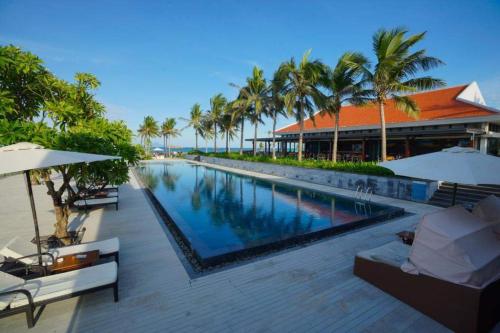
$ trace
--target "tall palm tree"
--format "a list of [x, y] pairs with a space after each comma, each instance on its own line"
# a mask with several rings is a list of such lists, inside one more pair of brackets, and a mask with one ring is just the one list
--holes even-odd
[[407, 36], [408, 31], [402, 28], [396, 28], [391, 30], [381, 29], [373, 35], [373, 48], [377, 61], [372, 71], [366, 70], [367, 79], [372, 85], [373, 101], [378, 104], [380, 116], [381, 132], [381, 158], [384, 162], [387, 158], [386, 138], [385, 107], [387, 99], [392, 98], [397, 109], [413, 117], [418, 117], [420, 110], [417, 104], [411, 97], [400, 95], [435, 88], [445, 85], [444, 81], [430, 76], [415, 77], [418, 71], [427, 71], [443, 64], [442, 60], [425, 55], [427, 50], [423, 49], [413, 52], [409, 49], [425, 38], [425, 32], [413, 35]]
[[192, 107], [190, 113], [190, 119], [182, 118], [181, 119], [188, 122], [187, 126], [185, 127], [192, 127], [195, 132], [195, 150], [198, 150], [198, 137], [201, 136], [201, 133], [203, 129], [202, 126], [202, 121], [203, 113], [201, 107], [199, 103], [195, 103]]
[[226, 105], [224, 113], [221, 118], [220, 125], [220, 129], [225, 140], [226, 148], [226, 153], [229, 153], [229, 141], [233, 139], [236, 135], [237, 125], [237, 118], [233, 115], [233, 111], [234, 101], [227, 104]]
[[262, 70], [255, 66], [252, 72], [252, 76], [247, 78], [245, 87], [240, 90], [240, 98], [238, 99], [241, 104], [240, 106], [250, 111], [248, 118], [254, 126], [253, 155], [256, 156], [257, 150], [257, 143], [256, 145], [257, 138], [258, 124], [262, 122], [262, 116], [266, 113], [269, 89]]
[[167, 146], [168, 148], [168, 156], [171, 156], [170, 139], [170, 138], [174, 138], [179, 136], [180, 134], [180, 130], [176, 128], [175, 129], [176, 123], [176, 122], [175, 118], [168, 118], [162, 123], [161, 130], [161, 134], [163, 135], [165, 148], [165, 156], [167, 151]]
[[208, 116], [208, 114], [204, 114], [201, 121], [201, 130], [200, 134], [203, 139], [204, 139], [205, 143], [205, 153], [209, 152], [208, 151], [208, 140], [212, 139], [214, 134], [214, 130], [213, 125], [211, 120]]
[[293, 57], [288, 61], [281, 64], [278, 70], [278, 75], [280, 79], [285, 81], [283, 92], [285, 106], [290, 113], [294, 112], [299, 125], [298, 160], [302, 161], [302, 150], [304, 125], [304, 121], [307, 115], [314, 121], [314, 111], [315, 107], [320, 106], [324, 97], [318, 87], [319, 81], [322, 75], [323, 69], [323, 64], [318, 60], [310, 61], [309, 58], [311, 52], [309, 49], [303, 56], [298, 66]]
[[339, 127], [339, 118], [341, 107], [344, 103], [355, 104], [353, 105], [362, 104], [369, 97], [370, 91], [364, 88], [365, 81], [362, 78], [363, 73], [369, 61], [360, 53], [345, 52], [339, 59], [334, 69], [325, 66], [324, 74], [320, 82], [328, 92], [324, 102], [324, 112], [335, 118], [332, 157], [332, 161], [336, 163]]
[[287, 113], [285, 108], [283, 92], [284, 86], [284, 80], [280, 76], [278, 72], [275, 72], [271, 83], [269, 101], [269, 109], [268, 114], [271, 118], [273, 122], [272, 133], [272, 159], [276, 159], [276, 152], [275, 137], [277, 118], [281, 115], [287, 117]]
[[248, 117], [250, 113], [250, 108], [247, 107], [247, 103], [242, 97], [241, 87], [233, 83], [230, 83], [230, 86], [237, 88], [239, 91], [238, 97], [236, 99], [232, 104], [232, 114], [235, 119], [235, 121], [240, 123], [239, 127], [240, 135], [240, 142], [239, 155], [243, 155], [244, 137], [244, 129], [245, 121]]
[[227, 100], [223, 95], [219, 93], [210, 99], [210, 109], [207, 114], [207, 116], [211, 123], [213, 127], [214, 151], [217, 152], [217, 140], [218, 126], [221, 120]]
[[155, 137], [160, 137], [160, 132], [159, 127], [157, 121], [151, 116], [146, 116], [143, 121], [139, 128], [138, 132], [141, 139], [141, 145], [142, 143], [147, 155], [150, 151], [151, 145], [151, 140]]

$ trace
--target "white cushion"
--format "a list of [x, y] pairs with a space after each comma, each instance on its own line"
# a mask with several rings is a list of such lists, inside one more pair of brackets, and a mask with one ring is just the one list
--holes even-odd
[[118, 201], [118, 197], [108, 197], [104, 198], [89, 199], [83, 200], [78, 200], [74, 202], [74, 205], [80, 207], [96, 205], [109, 204], [117, 203]]
[[[110, 254], [119, 251], [119, 239], [115, 237], [107, 240], [91, 242], [51, 249], [48, 252], [52, 254], [56, 258], [60, 256], [70, 255], [78, 253], [99, 250], [100, 255]], [[20, 237], [16, 237], [0, 250], [0, 255], [7, 257], [16, 259], [24, 256], [37, 253], [36, 245], [32, 243], [19, 238]], [[28, 265], [33, 264], [38, 264], [38, 258], [34, 255], [33, 257], [18, 260]], [[51, 264], [51, 258], [46, 255], [42, 255], [44, 265]]]
[[[37, 253], [37, 249], [36, 245], [30, 242], [24, 240], [18, 237], [15, 237], [0, 250], [0, 255], [10, 258], [15, 258], [15, 259]], [[26, 264], [35, 264], [38, 260], [36, 256], [32, 257], [20, 259], [20, 261]], [[47, 260], [46, 256], [43, 256], [43, 260]]]
[[[19, 289], [25, 284], [25, 280], [6, 273], [0, 271], [0, 292], [4, 292]], [[12, 294], [10, 295], [0, 296], [0, 311], [6, 308], [16, 296], [16, 294]]]
[[[26, 281], [24, 288], [28, 290], [33, 297], [34, 302], [38, 302], [98, 287], [114, 283], [117, 279], [117, 265], [114, 261], [109, 263], [103, 264], [64, 273], [57, 274]], [[12, 301], [11, 306], [13, 308], [28, 304], [27, 298], [22, 295], [16, 295], [14, 300]]]
[[119, 250], [119, 239], [116, 237], [110, 239], [73, 245], [52, 249], [49, 250], [50, 253], [54, 255], [55, 258], [62, 256], [69, 255], [77, 253], [99, 250], [100, 255], [104, 255], [120, 251]]
[[474, 207], [472, 211], [472, 214], [487, 222], [500, 222], [500, 198], [493, 195], [491, 195], [479, 201]]
[[407, 259], [410, 251], [410, 246], [405, 244], [400, 241], [394, 241], [376, 248], [364, 251], [358, 253], [357, 256], [362, 258], [378, 262], [380, 262], [396, 267], [400, 267], [403, 262]]

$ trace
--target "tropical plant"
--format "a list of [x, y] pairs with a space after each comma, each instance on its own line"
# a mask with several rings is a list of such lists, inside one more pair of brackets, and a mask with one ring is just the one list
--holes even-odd
[[217, 139], [218, 127], [224, 112], [225, 106], [227, 102], [226, 98], [220, 93], [210, 98], [210, 109], [207, 114], [207, 117], [210, 121], [213, 128], [214, 150], [216, 153], [217, 149]]
[[276, 125], [278, 116], [283, 116], [287, 117], [288, 115], [286, 111], [284, 100], [283, 92], [284, 86], [284, 80], [280, 76], [278, 72], [274, 73], [274, 74], [270, 89], [269, 106], [268, 114], [271, 118], [273, 122], [272, 131], [272, 159], [276, 159]]
[[151, 116], [146, 116], [143, 121], [138, 130], [139, 135], [141, 140], [141, 144], [143, 145], [147, 155], [149, 155], [151, 147], [152, 139], [160, 136], [160, 130], [157, 121]]
[[262, 70], [255, 66], [252, 72], [252, 76], [247, 78], [245, 87], [240, 90], [240, 95], [238, 99], [239, 107], [249, 111], [248, 118], [254, 126], [253, 155], [255, 156], [257, 152], [257, 138], [258, 124], [263, 122], [262, 117], [266, 114], [267, 110], [268, 95], [269, 89]]
[[441, 60], [427, 55], [425, 48], [412, 53], [411, 48], [424, 39], [425, 32], [413, 35], [407, 36], [408, 31], [402, 28], [397, 28], [390, 30], [381, 29], [374, 34], [372, 45], [377, 61], [372, 71], [365, 69], [366, 79], [372, 84], [372, 101], [378, 104], [380, 116], [381, 134], [381, 158], [384, 162], [387, 158], [385, 110], [386, 101], [391, 97], [397, 109], [413, 117], [418, 117], [420, 110], [415, 101], [409, 96], [401, 95], [435, 88], [445, 85], [444, 81], [430, 76], [415, 77], [418, 71], [427, 71], [443, 64]]
[[173, 138], [178, 137], [180, 134], [180, 130], [176, 128], [175, 129], [176, 123], [176, 122], [175, 118], [168, 118], [162, 123], [161, 128], [161, 135], [162, 135], [164, 139], [165, 155], [167, 154], [167, 146], [168, 148], [168, 156], [171, 156], [171, 150], [170, 139]]
[[304, 125], [305, 119], [308, 115], [314, 123], [314, 113], [315, 107], [320, 106], [324, 97], [318, 87], [319, 81], [323, 72], [323, 64], [318, 60], [310, 61], [309, 58], [311, 51], [309, 50], [303, 56], [298, 66], [293, 58], [279, 66], [277, 77], [285, 82], [283, 90], [284, 99], [284, 103], [289, 113], [294, 112], [296, 118], [299, 123], [298, 160], [302, 161], [302, 152]]
[[244, 138], [244, 128], [245, 122], [250, 113], [251, 108], [248, 107], [246, 101], [242, 97], [241, 87], [236, 84], [232, 83], [231, 82], [230, 86], [237, 88], [239, 92], [238, 96], [234, 102], [233, 100], [232, 109], [232, 114], [235, 121], [240, 123], [239, 125], [240, 137], [240, 141], [239, 154], [241, 155], [243, 154]]
[[227, 103], [225, 109], [224, 113], [221, 118], [220, 125], [220, 129], [222, 134], [225, 139], [226, 154], [230, 151], [229, 145], [229, 141], [234, 139], [236, 132], [238, 128], [237, 122], [237, 118], [233, 114], [233, 107], [235, 103], [233, 100], [233, 102]]
[[192, 127], [195, 133], [195, 150], [198, 150], [198, 137], [201, 136], [203, 130], [203, 126], [202, 122], [203, 114], [201, 107], [199, 103], [195, 103], [192, 107], [190, 113], [190, 119], [182, 118], [181, 119], [188, 122], [187, 128], [188, 127]]
[[357, 105], [364, 103], [371, 91], [364, 89], [365, 82], [362, 78], [365, 67], [369, 61], [360, 53], [345, 52], [339, 59], [335, 67], [331, 68], [325, 66], [324, 74], [321, 80], [321, 84], [328, 92], [325, 97], [323, 111], [335, 118], [334, 125], [334, 132], [332, 156], [332, 161], [336, 162], [339, 128], [339, 118], [342, 105], [346, 103]]
[[208, 140], [212, 139], [214, 135], [214, 127], [212, 122], [208, 115], [209, 114], [204, 114], [201, 121], [201, 130], [200, 134], [203, 139], [204, 139], [205, 143], [205, 152], [208, 152]]

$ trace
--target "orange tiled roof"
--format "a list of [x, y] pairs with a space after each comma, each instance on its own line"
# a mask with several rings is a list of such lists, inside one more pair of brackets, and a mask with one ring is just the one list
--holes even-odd
[[[420, 108], [420, 116], [416, 119], [408, 116], [404, 113], [396, 108], [392, 100], [387, 101], [385, 109], [386, 124], [401, 123], [408, 123], [418, 121], [429, 121], [443, 119], [451, 119], [472, 117], [494, 115], [499, 113], [456, 100], [456, 98], [468, 85], [460, 86], [425, 92], [415, 94], [411, 96]], [[363, 106], [346, 106], [341, 108], [339, 123], [341, 128], [346, 127], [368, 126], [379, 125], [380, 121], [378, 106], [373, 104]], [[321, 112], [315, 115], [315, 127], [311, 119], [307, 119], [304, 123], [304, 127], [305, 131], [326, 128], [333, 128], [335, 123], [334, 118], [324, 112]], [[284, 134], [288, 132], [299, 132], [299, 127], [298, 123], [294, 123], [277, 131], [277, 133]]]

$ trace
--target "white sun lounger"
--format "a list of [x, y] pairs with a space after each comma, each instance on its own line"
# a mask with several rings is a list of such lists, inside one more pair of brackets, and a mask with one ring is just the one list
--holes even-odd
[[114, 196], [112, 197], [98, 198], [84, 199], [78, 200], [73, 203], [73, 205], [79, 209], [83, 209], [87, 210], [91, 207], [99, 206], [114, 205], [115, 205], [116, 210], [118, 210], [118, 196]]
[[29, 329], [35, 325], [34, 312], [36, 307], [104, 289], [113, 288], [114, 296], [114, 301], [118, 303], [118, 282], [117, 265], [114, 261], [109, 263], [103, 264], [68, 272], [39, 278], [31, 280], [25, 280], [0, 271], [0, 318], [20, 313], [26, 313], [27, 322]]
[[[119, 263], [119, 247], [120, 249], [119, 239], [117, 237], [104, 240], [85, 243], [50, 249], [46, 252], [44, 252], [42, 257], [44, 265], [50, 265], [58, 257], [84, 252], [99, 250], [100, 257], [114, 257], [116, 262]], [[26, 241], [18, 237], [15, 237], [0, 250], [0, 255], [5, 257], [14, 259], [27, 265], [38, 265], [38, 258], [36, 245], [28, 241]]]

